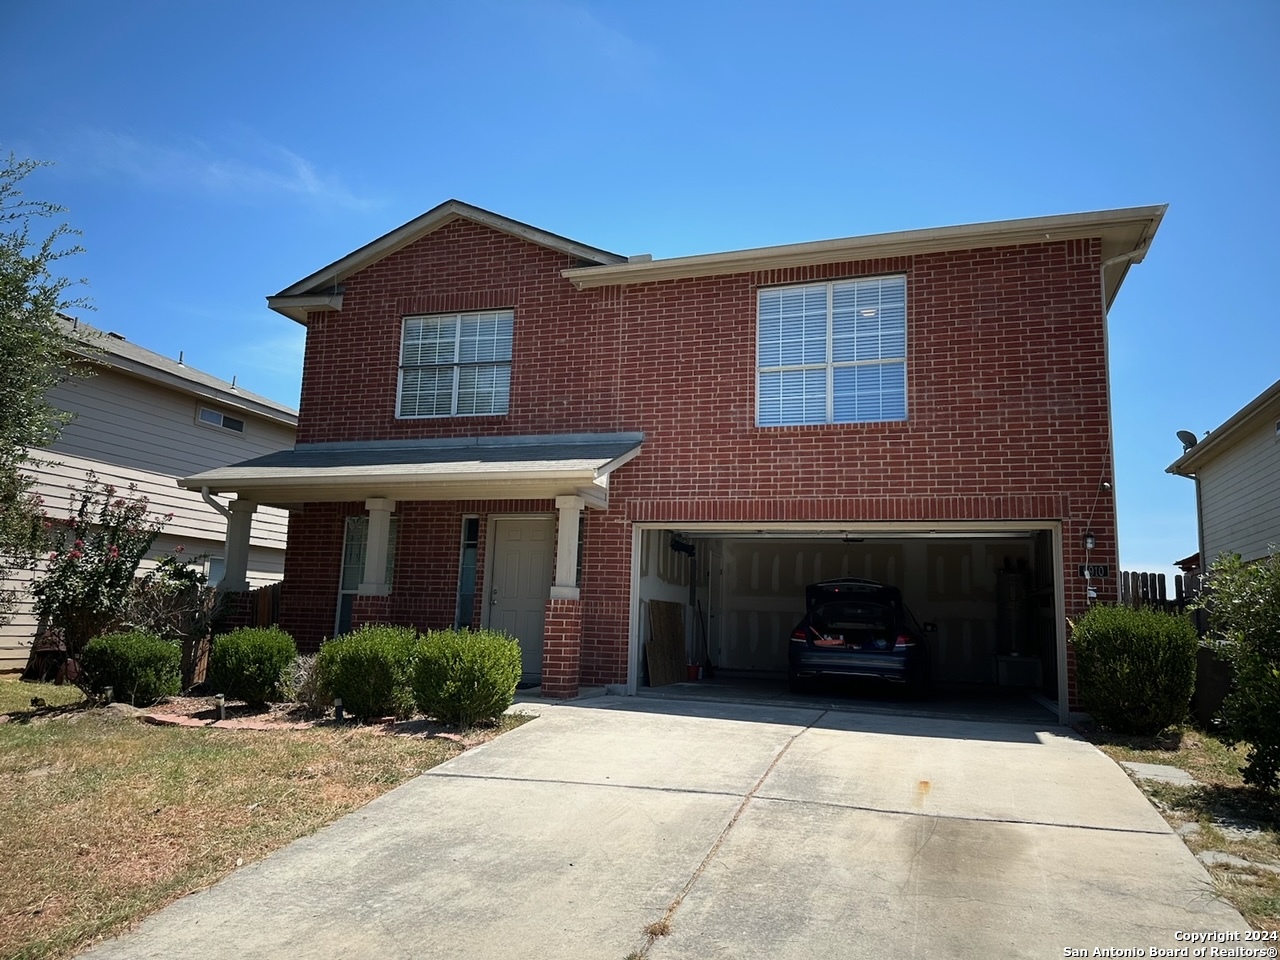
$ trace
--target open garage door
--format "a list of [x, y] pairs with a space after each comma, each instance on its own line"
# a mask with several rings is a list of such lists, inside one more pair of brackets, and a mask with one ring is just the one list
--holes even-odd
[[709, 664], [717, 682], [740, 680], [786, 686], [788, 638], [805, 612], [806, 585], [842, 577], [863, 578], [898, 587], [915, 618], [927, 626], [932, 673], [940, 696], [1005, 702], [1024, 694], [1052, 707], [1065, 692], [1060, 564], [1055, 548], [1056, 526], [999, 527], [955, 524], [948, 529], [810, 529], [707, 525], [638, 529], [634, 577], [633, 658], [635, 682], [642, 687], [646, 681], [643, 645], [649, 636], [648, 611], [651, 600], [682, 605], [688, 662]]

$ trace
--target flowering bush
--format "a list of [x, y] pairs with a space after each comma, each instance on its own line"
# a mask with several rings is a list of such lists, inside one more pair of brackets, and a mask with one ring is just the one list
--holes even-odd
[[150, 514], [148, 498], [138, 496], [132, 484], [124, 496], [91, 473], [83, 488], [72, 497], [69, 515], [63, 520], [44, 517], [50, 543], [46, 572], [36, 579], [32, 588], [37, 613], [61, 634], [68, 657], [76, 657], [90, 640], [118, 623], [140, 562], [150, 549], [172, 513], [163, 518]]

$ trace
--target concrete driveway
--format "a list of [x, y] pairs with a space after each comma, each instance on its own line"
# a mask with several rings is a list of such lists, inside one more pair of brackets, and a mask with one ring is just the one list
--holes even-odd
[[[539, 719], [431, 771], [312, 836], [155, 915], [133, 933], [88, 952], [92, 960], [251, 958], [623, 958], [1062, 957], [1078, 950], [1188, 946], [1176, 932], [1248, 930], [1238, 913], [1213, 898], [1206, 873], [1116, 764], [1061, 728], [768, 707], [610, 698], [542, 708]], [[668, 933], [650, 941], [644, 930], [666, 918]]]

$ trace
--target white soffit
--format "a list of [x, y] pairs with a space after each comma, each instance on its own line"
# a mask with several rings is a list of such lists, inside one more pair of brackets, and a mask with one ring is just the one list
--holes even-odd
[[[1133, 262], [1140, 261], [1158, 228], [1168, 205], [1141, 207], [905, 231], [672, 258], [565, 269], [561, 274], [580, 289], [611, 285], [626, 285], [653, 281], [739, 273], [798, 266], [1063, 240], [1101, 237], [1103, 260], [1139, 250]], [[1108, 304], [1112, 299], [1122, 280], [1127, 262], [1108, 276]]]

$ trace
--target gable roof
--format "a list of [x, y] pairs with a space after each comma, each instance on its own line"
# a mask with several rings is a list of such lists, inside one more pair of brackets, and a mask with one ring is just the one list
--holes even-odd
[[1118, 260], [1104, 271], [1104, 292], [1109, 309], [1131, 263], [1140, 262], [1159, 226], [1168, 205], [1150, 206], [923, 229], [654, 260], [636, 260], [614, 264], [563, 269], [562, 275], [580, 289], [601, 286], [716, 275], [850, 261], [1061, 240], [1101, 237], [1103, 262], [1128, 255], [1130, 259]]
[[132, 343], [118, 333], [103, 331], [75, 318], [61, 315], [60, 320], [66, 332], [84, 347], [73, 351], [89, 363], [101, 364], [146, 381], [199, 398], [205, 399], [291, 427], [296, 427], [298, 418], [297, 411], [290, 407], [246, 390], [236, 385]]
[[1280, 381], [1277, 381], [1196, 444], [1185, 451], [1176, 461], [1166, 468], [1167, 473], [1192, 477], [1205, 462], [1211, 461], [1260, 424], [1276, 418], [1277, 428], [1280, 432]]
[[309, 311], [341, 308], [341, 292], [338, 285], [346, 278], [455, 220], [464, 219], [597, 265], [625, 263], [626, 257], [584, 244], [454, 199], [450, 199], [266, 299], [270, 308], [304, 325]]

